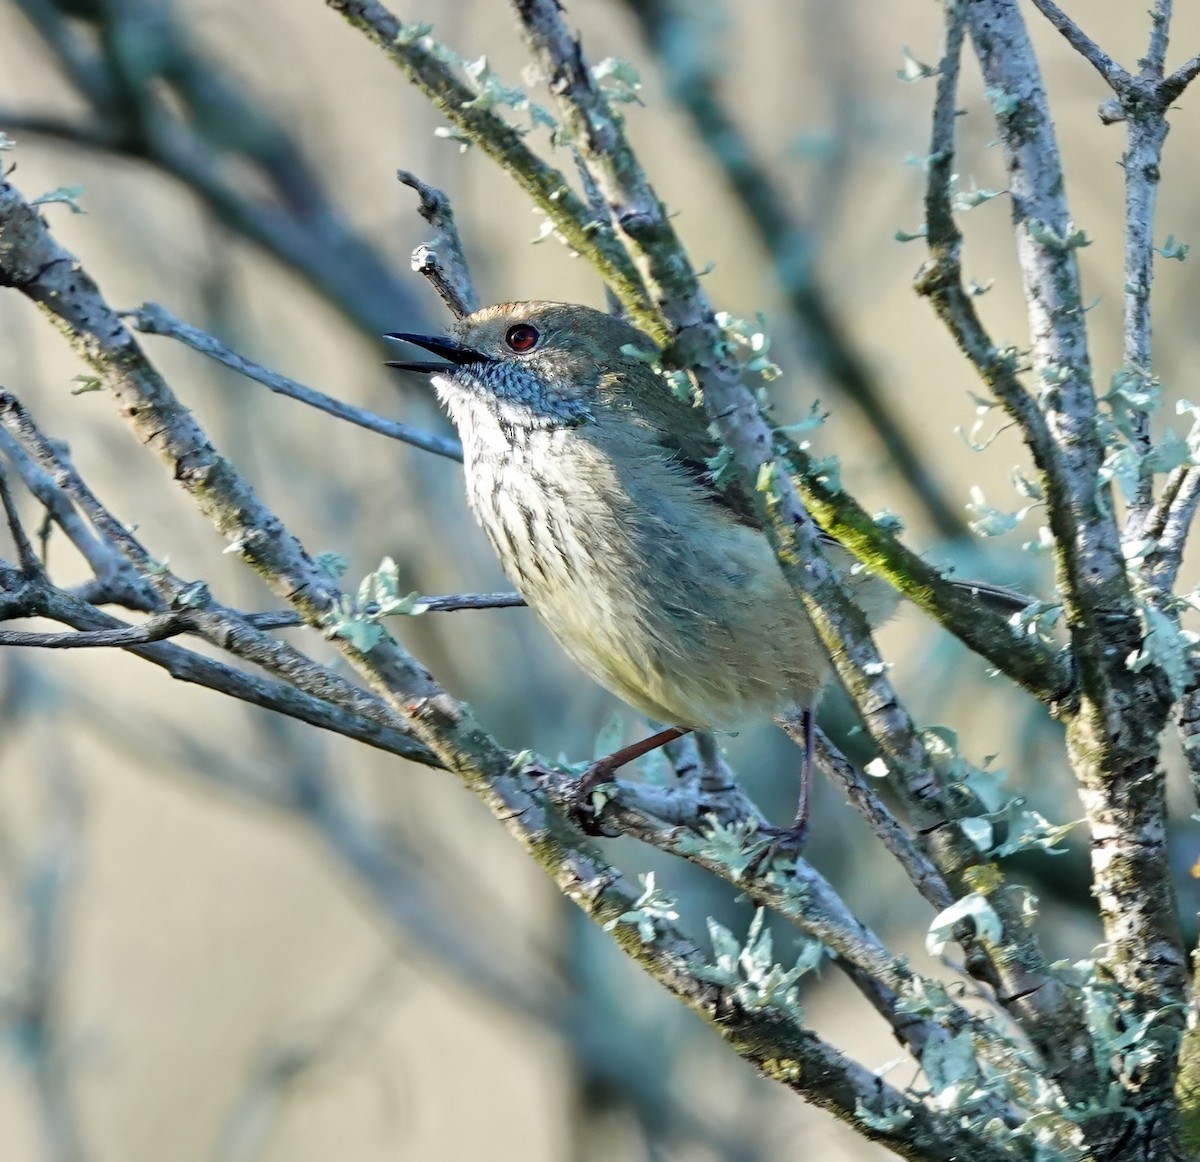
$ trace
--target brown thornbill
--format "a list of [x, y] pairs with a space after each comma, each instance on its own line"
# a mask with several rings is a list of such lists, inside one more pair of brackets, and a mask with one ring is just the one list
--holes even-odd
[[[582, 788], [594, 787], [622, 763], [688, 729], [726, 730], [797, 707], [810, 727], [796, 831], [805, 825], [813, 711], [832, 673], [827, 655], [803, 607], [785, 579], [750, 502], [734, 485], [717, 486], [710, 467], [718, 450], [701, 409], [675, 397], [651, 364], [658, 348], [648, 336], [622, 320], [581, 305], [534, 301], [489, 306], [458, 321], [453, 338], [396, 333], [388, 337], [413, 343], [441, 357], [444, 362], [393, 362], [391, 366], [428, 373], [462, 440], [469, 503], [515, 586], [572, 658], [594, 679], [645, 714], [674, 728], [601, 761], [584, 776]], [[861, 569], [843, 547], [829, 537], [824, 548], [867, 618], [877, 624], [893, 611], [898, 594], [885, 582]], [[1024, 601], [1005, 590], [971, 584], [982, 598], [1020, 607]]]

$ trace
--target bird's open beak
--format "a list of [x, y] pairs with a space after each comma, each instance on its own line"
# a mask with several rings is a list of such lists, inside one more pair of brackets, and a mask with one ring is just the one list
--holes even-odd
[[408, 362], [402, 361], [389, 361], [384, 365], [404, 370], [422, 373], [432, 373], [444, 370], [449, 366], [458, 366], [473, 363], [491, 362], [489, 357], [477, 351], [463, 346], [456, 341], [446, 337], [425, 336], [407, 333], [387, 333], [386, 338], [413, 344], [442, 357], [447, 362], [419, 361]]

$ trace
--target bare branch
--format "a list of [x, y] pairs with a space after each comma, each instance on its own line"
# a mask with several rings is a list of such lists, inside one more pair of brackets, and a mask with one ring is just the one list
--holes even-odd
[[931, 258], [920, 269], [914, 284], [918, 294], [926, 296], [962, 351], [1016, 422], [1037, 463], [1046, 476], [1057, 475], [1057, 452], [1043, 416], [1017, 375], [1015, 354], [998, 348], [986, 330], [964, 284], [961, 261], [963, 239], [955, 218], [952, 188], [955, 176], [957, 96], [966, 19], [961, 5], [947, 6], [945, 41], [939, 67], [931, 135], [925, 202], [925, 232]]
[[396, 174], [400, 182], [416, 191], [420, 199], [419, 213], [435, 228], [435, 240], [415, 249], [412, 261], [413, 269], [427, 278], [456, 319], [476, 311], [480, 305], [469, 270], [449, 199], [443, 191], [425, 183], [408, 171], [401, 170]]
[[1172, 15], [1173, 0], [1154, 0], [1153, 6], [1150, 12], [1151, 25], [1147, 52], [1140, 62], [1143, 76], [1150, 76], [1160, 79], [1164, 76], [1166, 55], [1169, 41], [1170, 22]]
[[1131, 79], [1128, 73], [1107, 54], [1064, 12], [1051, 0], [1032, 0], [1035, 5], [1058, 31], [1062, 34], [1069, 44], [1095, 68], [1114, 91], [1120, 93]]
[[1159, 91], [1163, 104], [1168, 106], [1178, 99], [1189, 85], [1200, 73], [1200, 54], [1192, 58], [1162, 81]]
[[[1127, 993], [1130, 1021], [1153, 1015], [1154, 1062], [1139, 1079], [1137, 1108], [1168, 1124], [1173, 1116], [1173, 1068], [1182, 1021], [1181, 1015], [1188, 982], [1166, 842], [1166, 800], [1158, 741], [1172, 702], [1165, 672], [1155, 665], [1133, 673], [1125, 660], [1142, 647], [1144, 632], [1131, 589], [1109, 486], [1097, 486], [1105, 456], [1088, 350], [1075, 250], [1082, 239], [1069, 215], [1058, 147], [1037, 60], [1015, 0], [971, 0], [965, 9], [1002, 142], [1013, 200], [1015, 233], [1029, 316], [1034, 370], [1044, 385], [1039, 402], [1058, 453], [1054, 464], [1039, 464], [1047, 479], [1046, 500], [1074, 656], [1080, 677], [1080, 706], [1066, 713], [1068, 745], [1091, 830], [1095, 888], [1107, 941], [1106, 963]], [[1112, 1121], [1099, 1116], [1092, 1131], [1104, 1142], [1120, 1132]]]
[[147, 303], [135, 310], [120, 313], [131, 320], [139, 332], [171, 337], [243, 375], [262, 384], [272, 391], [382, 435], [460, 462], [462, 458], [461, 447], [455, 439], [433, 435], [346, 403], [270, 370], [234, 352], [210, 335], [179, 320], [159, 304]]
[[[937, 987], [913, 971], [906, 958], [894, 956], [868, 927], [852, 915], [822, 875], [801, 857], [776, 870], [745, 875], [758, 850], [771, 842], [774, 832], [737, 786], [728, 786], [717, 794], [686, 785], [668, 789], [620, 780], [613, 785], [599, 816], [599, 822], [619, 825], [620, 834], [631, 835], [665, 853], [685, 858], [711, 872], [830, 948], [854, 971], [850, 974], [874, 1006], [881, 1000], [878, 988], [894, 994], [890, 1011], [881, 1010], [902, 1043], [914, 1049], [925, 1039], [939, 1036], [922, 1023], [908, 1027], [900, 998]], [[1020, 1056], [1014, 1041], [998, 1029], [947, 998], [946, 1025], [953, 1032], [970, 1029], [984, 1054], [993, 1060]], [[741, 838], [742, 848], [735, 858], [717, 837], [718, 827]], [[570, 788], [560, 775], [542, 772], [553, 795], [570, 795]], [[858, 974], [874, 985], [865, 988]]]
[[[148, 611], [157, 607], [159, 603], [145, 582], [113, 546], [93, 531], [79, 514], [66, 494], [55, 482], [54, 478], [27, 453], [13, 434], [0, 424], [0, 452], [13, 464], [25, 485], [45, 508], [50, 519], [62, 530], [90, 567], [99, 585], [106, 591], [108, 600], [119, 601], [129, 607]], [[65, 449], [59, 449], [58, 460], [64, 467], [68, 464]], [[0, 391], [0, 399], [15, 399], [11, 394]]]
[[478, 96], [445, 62], [446, 55], [417, 23], [404, 23], [376, 0], [326, 0], [327, 7], [340, 13], [379, 46], [429, 98], [453, 125], [507, 170], [552, 221], [569, 246], [587, 258], [611, 286], [638, 325], [661, 338], [665, 337], [662, 319], [649, 307], [646, 292], [628, 256], [609, 230], [599, 225], [571, 188], [563, 174], [537, 157], [525, 144], [517, 130], [474, 99]]
[[32, 631], [0, 630], [0, 646], [48, 648], [57, 649], [115, 647], [123, 648], [157, 642], [189, 632], [186, 617], [183, 613], [173, 612], [154, 616], [142, 625], [108, 630], [81, 631], [69, 633], [43, 633]]
[[[140, 625], [109, 629], [68, 633], [44, 633], [32, 631], [0, 630], [0, 646], [61, 649], [84, 648], [124, 648], [166, 640], [172, 637], [201, 631], [187, 610], [177, 610], [155, 615]], [[422, 612], [442, 612], [517, 607], [524, 607], [525, 601], [517, 594], [488, 594], [484, 595], [451, 595], [415, 599]], [[286, 612], [244, 615], [244, 622], [259, 629], [273, 629], [302, 626], [306, 624], [298, 614]], [[9, 618], [24, 615], [11, 610], [2, 615]], [[2, 475], [0, 477], [0, 496], [4, 492]]]
[[[130, 653], [163, 669], [177, 680], [191, 683], [332, 732], [427, 766], [439, 766], [438, 761], [406, 732], [401, 721], [379, 701], [360, 690], [354, 706], [337, 705], [281, 682], [250, 674], [176, 645], [158, 643], [126, 646]], [[132, 628], [81, 600], [48, 585], [6, 575], [0, 565], [0, 592], [12, 597], [0, 610], [4, 617], [43, 617], [71, 626], [83, 633], [123, 633]]]
[[1186, 465], [1175, 470], [1160, 497], [1146, 535], [1155, 539], [1156, 545], [1146, 557], [1146, 571], [1153, 584], [1164, 593], [1173, 592], [1195, 514], [1200, 503], [1200, 466]]
[[9, 488], [7, 472], [0, 463], [0, 506], [4, 511], [10, 534], [23, 572], [32, 577], [41, 574], [42, 570], [41, 564], [26, 533]]

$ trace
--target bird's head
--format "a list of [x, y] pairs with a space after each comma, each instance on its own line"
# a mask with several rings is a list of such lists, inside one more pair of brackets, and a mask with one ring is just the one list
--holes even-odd
[[597, 410], [647, 377], [655, 379], [646, 361], [658, 348], [643, 332], [607, 314], [581, 305], [531, 300], [486, 307], [458, 321], [450, 338], [394, 333], [389, 338], [412, 343], [441, 357], [445, 361], [390, 362], [389, 366], [432, 374], [434, 386], [457, 422], [464, 411], [484, 407], [507, 424], [520, 427], [574, 426], [589, 421]]

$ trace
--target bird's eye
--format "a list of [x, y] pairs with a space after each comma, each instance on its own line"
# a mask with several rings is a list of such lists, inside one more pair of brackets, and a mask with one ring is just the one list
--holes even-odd
[[520, 353], [528, 352], [536, 346], [540, 338], [540, 334], [536, 328], [528, 324], [516, 324], [508, 329], [505, 336], [505, 343], [514, 351]]

